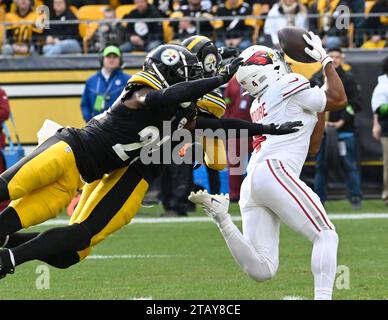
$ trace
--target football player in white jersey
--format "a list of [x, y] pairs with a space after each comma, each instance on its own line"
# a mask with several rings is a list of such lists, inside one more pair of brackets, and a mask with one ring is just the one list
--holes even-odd
[[281, 221], [313, 242], [311, 269], [314, 276], [315, 299], [331, 299], [336, 271], [338, 236], [318, 197], [299, 177], [303, 165], [309, 149], [310, 139], [317, 122], [317, 112], [341, 110], [347, 105], [347, 98], [341, 81], [332, 64], [332, 59], [327, 55], [318, 36], [310, 32], [310, 38], [305, 36], [305, 40], [312, 49], [305, 47], [305, 52], [316, 60], [322, 63], [327, 80], [325, 88], [311, 87], [309, 82], [304, 76], [291, 72], [279, 52], [263, 46], [251, 46], [242, 52], [243, 62], [236, 74], [237, 79], [245, 90], [255, 98], [251, 108], [251, 121], [264, 124], [298, 120], [303, 122], [303, 127], [297, 132], [284, 136], [259, 136], [254, 139], [254, 150], [248, 166], [248, 173], [241, 187], [239, 204], [243, 222], [243, 234], [235, 225], [228, 214], [229, 200], [227, 195], [211, 195], [205, 192], [192, 193], [188, 199], [204, 208], [205, 212], [215, 220], [235, 260], [248, 275], [258, 281], [264, 281], [273, 278], [277, 271], [279, 260], [279, 226]]

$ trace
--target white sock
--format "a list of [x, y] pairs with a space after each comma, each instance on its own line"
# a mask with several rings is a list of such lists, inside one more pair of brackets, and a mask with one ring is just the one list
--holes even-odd
[[311, 267], [314, 276], [315, 300], [331, 300], [336, 273], [337, 261], [338, 234], [333, 230], [323, 230], [315, 240], [313, 244]]
[[247, 274], [258, 281], [263, 281], [271, 279], [277, 271], [275, 270], [271, 270], [271, 265], [264, 256], [259, 254], [255, 249], [249, 240], [244, 237], [229, 216], [218, 223], [219, 228], [227, 244], [231, 253], [236, 261]]

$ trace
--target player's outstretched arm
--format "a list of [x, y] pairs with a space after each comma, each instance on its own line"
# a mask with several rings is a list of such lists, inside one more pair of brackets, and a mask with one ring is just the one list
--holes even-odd
[[303, 35], [303, 37], [307, 44], [311, 46], [313, 49], [306, 47], [305, 52], [314, 59], [322, 64], [326, 78], [326, 88], [325, 92], [327, 101], [325, 111], [335, 111], [340, 110], [347, 106], [347, 98], [343, 84], [332, 63], [333, 59], [328, 55], [322, 45], [321, 39], [311, 31], [309, 33], [310, 37]]
[[146, 94], [143, 101], [144, 106], [151, 108], [159, 107], [161, 106], [167, 108], [185, 102], [195, 101], [211, 91], [228, 82], [233, 76], [242, 62], [242, 58], [236, 58], [229, 64], [217, 76], [209, 78], [190, 81], [177, 83], [165, 89], [155, 91], [151, 91]]
[[254, 123], [238, 119], [220, 119], [198, 118], [196, 120], [195, 129], [203, 129], [201, 130], [209, 129], [213, 130], [222, 129], [226, 132], [226, 138], [228, 138], [228, 130], [236, 130], [236, 135], [232, 138], [240, 138], [240, 130], [248, 130], [248, 137], [255, 136], [264, 134], [279, 135], [292, 133], [298, 131], [303, 124], [301, 121], [291, 122], [287, 122], [280, 125], [272, 124], [266, 125]]

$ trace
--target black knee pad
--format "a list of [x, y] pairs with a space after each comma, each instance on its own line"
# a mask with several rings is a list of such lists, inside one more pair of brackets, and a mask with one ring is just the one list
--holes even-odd
[[67, 232], [68, 233], [66, 238], [73, 244], [72, 248], [74, 248], [74, 251], [79, 251], [84, 249], [90, 246], [91, 238], [90, 234], [89, 233], [85, 227], [79, 224], [75, 224], [65, 227], [65, 232]]
[[43, 233], [39, 236], [44, 242], [55, 244], [58, 252], [80, 251], [88, 247], [92, 238], [86, 228], [78, 224], [69, 225], [69, 226], [50, 229]]
[[77, 264], [80, 260], [79, 256], [78, 256], [77, 252], [73, 251], [75, 252], [66, 252], [59, 254], [43, 257], [40, 260], [47, 263], [52, 266], [61, 269], [65, 269], [70, 267], [75, 264]]

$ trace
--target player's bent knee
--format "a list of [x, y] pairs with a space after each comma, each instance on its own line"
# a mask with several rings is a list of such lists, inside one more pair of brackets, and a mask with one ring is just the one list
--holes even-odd
[[225, 163], [206, 163], [206, 166], [210, 168], [211, 169], [218, 171], [220, 171], [224, 170], [227, 166], [227, 164]]
[[266, 262], [262, 262], [253, 268], [247, 269], [246, 271], [249, 276], [258, 282], [262, 282], [270, 280], [276, 275], [278, 267], [278, 266], [279, 265]]
[[58, 253], [74, 251], [74, 252], [82, 250], [86, 248], [90, 245], [91, 238], [89, 233], [85, 227], [78, 224], [74, 224], [69, 226], [57, 228], [50, 229], [40, 235], [44, 240], [50, 243], [56, 243]]
[[42, 258], [41, 260], [56, 268], [62, 269], [66, 269], [80, 262], [80, 259], [77, 253], [78, 252], [74, 252], [70, 251], [68, 252], [64, 252], [56, 255], [52, 255], [47, 257]]
[[318, 235], [314, 240], [314, 241], [318, 240], [332, 243], [332, 244], [337, 246], [339, 242], [339, 238], [337, 232], [334, 230], [321, 230]]
[[73, 237], [72, 241], [74, 244], [73, 248], [75, 251], [79, 251], [89, 247], [91, 241], [91, 237], [89, 233], [85, 227], [79, 224], [74, 224], [66, 227], [70, 232], [69, 231], [69, 236]]

